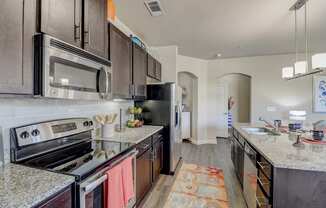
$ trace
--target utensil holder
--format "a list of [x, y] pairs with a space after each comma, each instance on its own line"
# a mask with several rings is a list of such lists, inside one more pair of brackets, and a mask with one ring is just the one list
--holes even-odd
[[112, 124], [106, 124], [102, 125], [102, 137], [105, 138], [112, 137], [114, 133], [114, 125]]

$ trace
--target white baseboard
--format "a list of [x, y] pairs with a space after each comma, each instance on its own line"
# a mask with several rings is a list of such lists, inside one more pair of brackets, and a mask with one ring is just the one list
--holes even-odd
[[197, 145], [206, 144], [217, 144], [217, 139], [213, 138], [215, 139], [202, 139], [198, 141], [199, 140], [193, 141], [192, 142]]

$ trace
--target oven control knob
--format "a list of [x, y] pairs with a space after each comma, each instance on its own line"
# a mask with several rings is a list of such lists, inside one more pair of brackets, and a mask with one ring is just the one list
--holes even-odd
[[20, 136], [22, 139], [26, 139], [29, 138], [29, 133], [26, 131], [25, 131], [21, 133]]
[[90, 125], [88, 121], [86, 121], [82, 124], [86, 127], [88, 127]]
[[33, 135], [34, 137], [39, 135], [40, 133], [41, 132], [37, 129], [34, 129], [31, 133], [32, 137]]
[[89, 126], [93, 126], [93, 121], [89, 121]]

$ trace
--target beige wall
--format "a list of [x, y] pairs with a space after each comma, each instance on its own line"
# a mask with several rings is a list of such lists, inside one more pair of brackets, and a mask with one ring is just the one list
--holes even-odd
[[154, 57], [160, 61], [162, 65], [162, 82], [177, 82], [177, 69], [176, 71], [177, 65], [177, 60], [178, 48], [175, 46], [166, 46], [164, 47], [153, 47], [149, 49], [149, 53]]
[[198, 77], [198, 96], [197, 94], [198, 100], [198, 106], [196, 107], [198, 111], [197, 125], [198, 126], [194, 126], [195, 129], [197, 127], [197, 137], [193, 136], [194, 137], [194, 141], [192, 142], [199, 143], [209, 143], [207, 136], [207, 129], [206, 120], [207, 122], [206, 114], [207, 108], [206, 110], [207, 84], [207, 61], [199, 59], [184, 56], [178, 55], [177, 58], [177, 72], [187, 72], [191, 73], [197, 77]]
[[228, 97], [232, 96], [232, 97], [235, 102], [235, 103], [231, 110], [232, 116], [232, 121], [235, 122], [250, 122], [250, 95], [251, 91], [250, 86], [251, 78], [248, 76], [241, 74], [228, 74], [218, 79], [218, 83], [219, 82], [225, 83], [228, 88]]
[[[320, 119], [325, 119], [325, 114], [312, 113], [312, 76], [310, 76], [290, 81], [286, 81], [281, 78], [281, 70], [283, 66], [286, 66], [293, 62], [294, 54], [289, 55], [282, 55], [266, 56], [250, 57], [227, 59], [215, 60], [208, 63], [207, 103], [208, 115], [212, 115], [214, 110], [214, 106], [217, 101], [214, 95], [214, 87], [217, 81], [217, 78], [229, 73], [241, 73], [246, 74], [252, 77], [251, 88], [251, 119], [254, 123], [258, 121], [259, 115], [271, 120], [278, 119], [288, 120], [288, 111], [293, 109], [306, 110], [308, 114], [306, 124], [308, 125]], [[214, 124], [208, 116], [207, 126], [214, 128]], [[208, 137], [214, 137], [214, 131], [208, 131]], [[274, 109], [276, 110], [272, 112], [268, 110]]]

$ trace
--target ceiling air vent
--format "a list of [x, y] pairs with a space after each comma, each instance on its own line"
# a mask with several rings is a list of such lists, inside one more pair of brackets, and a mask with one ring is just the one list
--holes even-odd
[[149, 0], [144, 2], [147, 8], [152, 16], [161, 16], [163, 14], [163, 10], [161, 4], [159, 0]]

